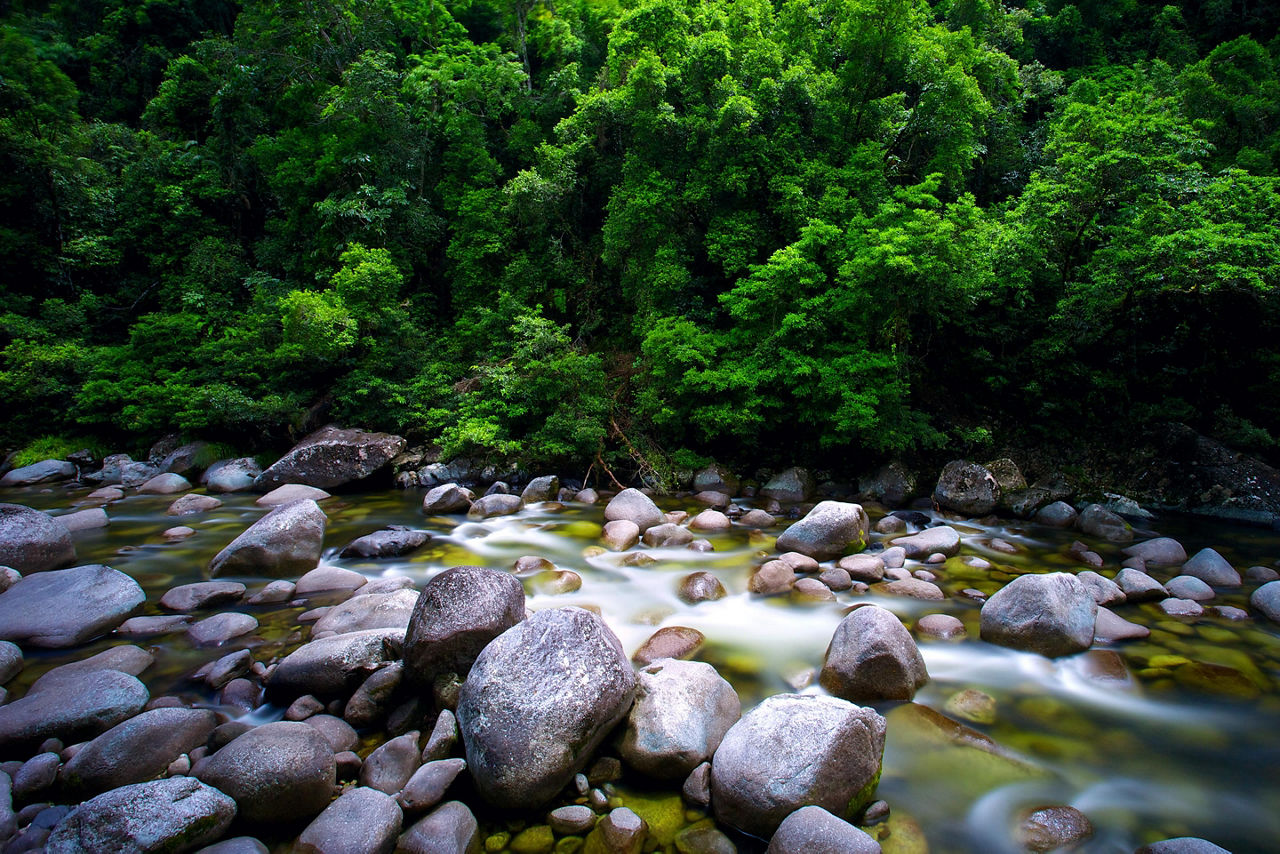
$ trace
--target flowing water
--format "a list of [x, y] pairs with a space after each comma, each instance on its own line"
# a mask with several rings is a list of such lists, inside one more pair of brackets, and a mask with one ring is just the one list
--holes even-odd
[[[816, 675], [835, 627], [853, 603], [874, 602], [894, 611], [909, 628], [925, 613], [949, 613], [964, 621], [968, 636], [958, 641], [918, 640], [932, 680], [911, 703], [877, 706], [890, 722], [879, 794], [893, 809], [889, 825], [876, 828], [886, 852], [1017, 852], [1015, 830], [1022, 810], [1046, 804], [1071, 804], [1086, 813], [1097, 831], [1083, 851], [1124, 853], [1157, 838], [1200, 835], [1238, 854], [1280, 850], [1280, 629], [1260, 616], [1236, 623], [1209, 612], [1196, 620], [1167, 617], [1153, 605], [1118, 605], [1121, 616], [1152, 628], [1151, 637], [1053, 661], [978, 640], [979, 603], [958, 594], [972, 587], [990, 593], [1020, 573], [1083, 569], [1066, 554], [1075, 534], [1023, 523], [994, 527], [952, 521], [964, 538], [961, 554], [934, 570], [948, 599], [935, 603], [869, 593], [839, 593], [836, 602], [816, 605], [747, 594], [750, 571], [767, 557], [783, 525], [763, 534], [740, 527], [709, 536], [714, 552], [638, 548], [655, 561], [637, 566], [599, 546], [603, 505], [535, 505], [517, 515], [475, 522], [457, 516], [423, 517], [420, 491], [389, 491], [336, 497], [321, 504], [330, 518], [324, 560], [375, 577], [403, 575], [420, 586], [446, 567], [469, 563], [509, 570], [519, 556], [538, 555], [583, 577], [580, 590], [559, 596], [541, 592], [537, 577], [524, 578], [530, 610], [577, 604], [600, 611], [630, 655], [659, 627], [687, 625], [703, 633], [707, 641], [695, 657], [713, 664], [738, 690], [746, 710], [767, 695], [789, 691], [817, 692]], [[108, 564], [135, 577], [149, 594], [145, 614], [160, 613], [156, 603], [167, 587], [203, 579], [210, 558], [264, 512], [248, 495], [230, 495], [214, 512], [177, 519], [163, 515], [171, 497], [131, 496], [108, 506], [110, 527], [76, 535], [80, 563]], [[206, 706], [214, 697], [186, 677], [203, 663], [245, 646], [262, 662], [299, 645], [309, 631], [297, 618], [306, 609], [293, 605], [241, 609], [259, 618], [261, 630], [222, 649], [194, 649], [180, 633], [140, 644], [156, 653], [157, 663], [141, 677], [155, 696], [167, 692]], [[1255, 529], [1160, 520], [1150, 527], [1181, 540], [1189, 552], [1212, 545], [1240, 569], [1280, 559], [1280, 535]], [[706, 818], [679, 805], [678, 786], [659, 788], [625, 777], [614, 784], [614, 799], [644, 815], [667, 848], [679, 829]], [[430, 530], [433, 542], [404, 560], [338, 560], [341, 545], [391, 523]], [[675, 595], [679, 579], [695, 569], [713, 572], [730, 592], [726, 599], [689, 606]], [[88, 489], [8, 489], [0, 500], [68, 512]], [[78, 659], [120, 641], [108, 639], [72, 652], [30, 654], [28, 667], [8, 688], [16, 696], [47, 666]], [[494, 815], [470, 798], [495, 847], [539, 817]], [[949, 700], [968, 688], [994, 699], [994, 714], [967, 721], [948, 711]], [[189, 524], [198, 534], [179, 543], [166, 542], [160, 532], [176, 524]], [[1121, 557], [1115, 545], [1089, 542], [1107, 560], [1106, 575], [1114, 575]], [[1246, 589], [1220, 592], [1215, 602], [1248, 609]], [[993, 535], [1017, 546], [1013, 556], [988, 547]], [[258, 722], [279, 717], [283, 710], [267, 706], [252, 715]], [[757, 841], [734, 835], [740, 850], [764, 850]], [[672, 498], [662, 509], [700, 509]], [[965, 558], [989, 560], [991, 568], [974, 569]], [[267, 580], [245, 577], [251, 592]]]

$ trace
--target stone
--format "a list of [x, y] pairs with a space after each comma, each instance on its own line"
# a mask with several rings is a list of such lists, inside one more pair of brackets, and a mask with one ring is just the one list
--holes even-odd
[[997, 708], [995, 699], [984, 692], [973, 689], [965, 689], [953, 695], [947, 699], [944, 708], [950, 714], [975, 723], [990, 724], [995, 722]]
[[718, 577], [708, 571], [699, 571], [690, 574], [681, 579], [678, 589], [677, 594], [681, 600], [688, 604], [696, 604], [701, 602], [718, 600], [723, 598], [727, 595], [727, 591]]
[[43, 752], [25, 761], [12, 778], [12, 792], [15, 799], [28, 802], [35, 800], [37, 796], [49, 789], [55, 782], [61, 762], [59, 754], [55, 752]]
[[77, 670], [55, 678], [43, 677], [21, 698], [0, 706], [0, 755], [13, 755], [40, 745], [47, 738], [55, 736], [68, 743], [91, 739], [142, 711], [149, 698], [147, 688], [133, 676], [116, 670]]
[[860, 505], [836, 501], [822, 501], [806, 514], [803, 518], [786, 529], [777, 541], [776, 548], [780, 551], [795, 551], [818, 560], [825, 560], [837, 558], [851, 551], [861, 550], [867, 543], [870, 525], [868, 516]]
[[479, 854], [481, 849], [478, 823], [468, 807], [458, 801], [450, 801], [438, 807], [431, 813], [417, 822], [402, 834], [398, 841], [398, 850], [404, 854]]
[[1118, 515], [1098, 504], [1090, 504], [1081, 511], [1076, 523], [1077, 527], [1084, 533], [1115, 543], [1124, 543], [1132, 541], [1134, 536], [1132, 528]]
[[89, 565], [60, 570], [51, 570], [27, 575], [0, 595], [0, 639], [10, 640], [24, 647], [64, 648], [78, 645], [109, 632], [125, 620], [129, 614], [145, 601], [145, 595], [137, 582], [123, 573], [103, 565]]
[[642, 534], [650, 528], [666, 522], [665, 516], [649, 496], [633, 488], [627, 488], [617, 495], [605, 506], [604, 517], [607, 522], [622, 520], [631, 521], [637, 526]]
[[520, 498], [522, 504], [527, 505], [555, 500], [560, 487], [560, 480], [556, 475], [536, 477], [529, 482], [521, 493]]
[[699, 531], [724, 531], [732, 528], [732, 522], [724, 513], [714, 509], [709, 509], [701, 512], [689, 522], [689, 529]]
[[276, 580], [268, 583], [263, 588], [246, 599], [246, 605], [257, 605], [278, 604], [287, 602], [294, 597], [296, 586], [293, 582], [285, 580]]
[[564, 835], [579, 835], [590, 831], [596, 822], [596, 815], [589, 807], [582, 805], [570, 805], [553, 810], [548, 815], [548, 824], [556, 833]]
[[728, 508], [732, 501], [731, 496], [724, 492], [708, 490], [695, 493], [691, 498], [696, 502], [716, 511], [724, 511]]
[[324, 633], [344, 634], [352, 632], [388, 628], [407, 629], [420, 594], [413, 589], [401, 589], [390, 593], [361, 594], [332, 607], [312, 626], [313, 636], [317, 637]]
[[1232, 854], [1228, 850], [1201, 838], [1193, 837], [1178, 837], [1159, 841], [1138, 848], [1133, 854]]
[[1061, 849], [1070, 849], [1093, 836], [1094, 829], [1087, 817], [1077, 809], [1069, 806], [1048, 806], [1034, 809], [1023, 815], [1015, 835], [1022, 847], [1033, 852], [1046, 852]]
[[324, 490], [303, 484], [284, 484], [259, 497], [255, 502], [256, 506], [267, 507], [277, 507], [292, 503], [296, 501], [309, 500], [319, 502], [332, 498], [331, 494]]
[[797, 580], [794, 584], [792, 590], [792, 596], [794, 600], [803, 603], [813, 604], [825, 602], [835, 602], [835, 597], [830, 588], [817, 578], [806, 577]]
[[209, 575], [214, 578], [224, 575], [277, 576], [292, 576], [304, 573], [318, 565], [328, 518], [313, 500], [306, 499], [277, 507], [255, 522], [215, 556], [209, 564]]
[[266, 681], [268, 696], [286, 704], [301, 695], [312, 694], [322, 698], [347, 696], [374, 671], [402, 657], [404, 631], [396, 629], [375, 629], [337, 635], [309, 642], [291, 653], [276, 666]]
[[602, 540], [609, 549], [616, 551], [623, 551], [630, 548], [639, 542], [640, 530], [636, 523], [629, 520], [614, 520], [605, 524], [602, 531]]
[[989, 642], [1022, 650], [1037, 652], [1050, 657], [1058, 657], [1087, 649], [1093, 642], [1095, 621], [1098, 607], [1087, 587], [1073, 575], [1058, 572], [1041, 575], [1021, 575], [988, 599], [981, 608], [981, 637]]
[[501, 493], [494, 493], [482, 497], [473, 502], [467, 513], [469, 519], [478, 520], [515, 514], [521, 510], [523, 505], [519, 496]]
[[796, 574], [791, 565], [781, 560], [770, 560], [761, 566], [753, 573], [748, 582], [748, 590], [752, 593], [762, 595], [775, 595], [789, 593], [796, 579]]
[[75, 561], [76, 553], [69, 530], [46, 514], [22, 505], [0, 503], [0, 565], [7, 566], [25, 575], [58, 568]]
[[156, 475], [140, 485], [138, 489], [139, 494], [168, 495], [189, 491], [193, 486], [186, 478], [177, 473], [167, 472]]
[[184, 516], [207, 512], [222, 506], [223, 502], [219, 499], [209, 495], [197, 494], [192, 493], [182, 496], [173, 502], [166, 510], [166, 515], [173, 516]]
[[479, 654], [461, 691], [456, 715], [466, 749], [468, 768], [481, 794], [495, 805], [507, 807], [539, 807], [555, 795], [588, 763], [594, 750], [630, 708], [636, 678], [617, 638], [596, 614], [576, 608], [542, 610], [498, 636]]
[[1251, 583], [1260, 584], [1275, 580], [1280, 579], [1280, 572], [1272, 568], [1264, 566], [1251, 566], [1246, 571], [1244, 576], [1245, 580]]
[[563, 595], [574, 592], [580, 589], [582, 585], [582, 577], [571, 570], [543, 570], [530, 577], [528, 581], [530, 591], [534, 595]]
[[599, 499], [599, 494], [595, 489], [587, 488], [577, 492], [573, 497], [573, 500], [580, 503], [591, 505], [598, 503]]
[[428, 515], [434, 515], [460, 513], [467, 513], [475, 499], [475, 495], [471, 490], [454, 483], [448, 483], [431, 488], [424, 497], [422, 508], [424, 513]]
[[450, 568], [432, 578], [424, 587], [411, 616], [405, 639], [404, 659], [408, 678], [420, 685], [429, 685], [438, 675], [453, 672], [465, 677], [476, 658], [491, 641], [523, 620], [525, 615], [525, 595], [521, 583], [511, 574], [474, 566]]
[[1128, 557], [1139, 557], [1147, 564], [1155, 566], [1170, 566], [1184, 564], [1187, 560], [1187, 554], [1182, 544], [1174, 539], [1166, 537], [1159, 537], [1130, 545], [1122, 549], [1122, 554]]
[[1175, 598], [1171, 597], [1158, 602], [1158, 607], [1166, 614], [1170, 616], [1192, 618], [1202, 616], [1205, 609], [1195, 600]]
[[1052, 501], [1049, 491], [1041, 488], [1031, 487], [1012, 491], [1002, 490], [1000, 506], [1006, 508], [1017, 518], [1030, 519], [1042, 508]]
[[187, 636], [195, 646], [217, 646], [254, 631], [258, 628], [258, 621], [250, 615], [236, 612], [227, 612], [212, 616], [191, 625], [187, 630]]
[[961, 542], [960, 533], [953, 528], [945, 525], [926, 529], [916, 534], [894, 540], [892, 546], [904, 549], [905, 557], [912, 559], [920, 559], [932, 554], [937, 553], [950, 557], [959, 553]]
[[200, 481], [213, 493], [228, 493], [252, 490], [257, 477], [261, 474], [261, 468], [251, 456], [233, 459], [217, 461], [207, 469]]
[[308, 571], [299, 578], [294, 587], [294, 595], [299, 596], [309, 596], [313, 594], [341, 591], [353, 592], [362, 589], [368, 582], [367, 578], [361, 574], [352, 570], [332, 565], [322, 565]]
[[466, 761], [458, 757], [426, 762], [418, 768], [400, 790], [396, 797], [397, 802], [406, 813], [417, 814], [424, 812], [439, 803], [455, 780], [466, 768]]
[[188, 526], [174, 526], [163, 531], [162, 535], [165, 540], [169, 542], [175, 542], [183, 540], [193, 536], [197, 533], [194, 529]]
[[741, 706], [735, 690], [707, 663], [668, 659], [657, 660], [641, 669], [636, 677], [636, 697], [627, 720], [620, 747], [622, 759], [629, 765], [645, 774], [662, 779], [685, 778], [697, 765], [710, 760], [726, 732], [740, 718]]
[[424, 763], [428, 763], [446, 758], [453, 752], [460, 737], [455, 716], [449, 709], [442, 709], [430, 734], [423, 750], [422, 759]]
[[876, 592], [888, 595], [931, 601], [940, 601], [945, 599], [946, 595], [936, 584], [916, 578], [908, 578], [876, 584], [874, 588]]
[[362, 765], [359, 777], [360, 784], [394, 796], [404, 787], [421, 765], [418, 731], [412, 731], [386, 741], [369, 754]]
[[1273, 622], [1280, 623], [1280, 581], [1271, 581], [1258, 587], [1250, 597], [1250, 605], [1261, 612]]
[[994, 475], [984, 466], [965, 460], [954, 460], [945, 465], [939, 477], [933, 495], [934, 501], [940, 506], [971, 517], [983, 516], [995, 510], [1001, 496], [1001, 488]]
[[318, 814], [328, 805], [336, 780], [336, 761], [330, 744], [312, 727], [300, 722], [279, 721], [256, 727], [236, 738], [192, 770], [196, 778], [223, 791], [236, 801], [241, 819], [254, 824], [285, 823], [309, 819]]
[[1199, 578], [1191, 575], [1180, 575], [1167, 582], [1165, 586], [1170, 597], [1182, 599], [1187, 599], [1199, 602], [1209, 601], [1215, 597], [1215, 593], [1209, 585]]
[[1086, 586], [1098, 605], [1105, 606], [1119, 604], [1126, 601], [1126, 595], [1120, 586], [1113, 581], [1091, 570], [1087, 570], [1077, 574], [1077, 578]]
[[859, 492], [871, 500], [878, 502], [886, 507], [901, 507], [917, 493], [917, 480], [913, 473], [900, 462], [893, 461], [881, 467], [873, 477], [861, 479], [859, 483]]
[[693, 492], [713, 491], [731, 495], [737, 495], [740, 485], [739, 479], [727, 468], [718, 464], [712, 464], [695, 473], [691, 485]]
[[62, 460], [47, 459], [30, 465], [10, 470], [0, 478], [0, 487], [16, 487], [29, 486], [70, 479], [76, 477], [77, 469], [73, 462]]
[[57, 666], [47, 671], [34, 682], [29, 693], [66, 681], [73, 682], [86, 674], [106, 670], [113, 670], [133, 676], [138, 676], [154, 663], [154, 655], [134, 645], [124, 645], [111, 647], [87, 658]]
[[767, 698], [729, 729], [716, 752], [711, 764], [711, 803], [718, 821], [763, 838], [771, 835], [787, 816], [802, 806], [817, 804], [843, 818], [851, 818], [869, 802], [880, 770], [886, 728], [885, 719], [871, 709], [860, 707], [835, 697], [813, 695], [781, 694]]
[[1110, 643], [1122, 640], [1146, 638], [1150, 635], [1150, 629], [1122, 618], [1106, 608], [1099, 606], [1094, 632], [1096, 642]]
[[102, 487], [89, 493], [84, 500], [85, 503], [108, 503], [122, 499], [124, 496], [124, 491], [116, 487]]
[[303, 830], [298, 839], [299, 849], [318, 854], [392, 854], [401, 830], [403, 815], [394, 798], [382, 792], [365, 787], [357, 787], [348, 790], [330, 804]]
[[261, 490], [268, 490], [287, 483], [305, 484], [323, 489], [330, 489], [367, 478], [385, 466], [406, 448], [407, 442], [400, 436], [327, 426], [306, 437], [274, 464], [267, 468], [256, 480], [255, 487]]
[[761, 497], [773, 499], [780, 502], [793, 503], [804, 502], [812, 497], [815, 491], [815, 484], [814, 479], [808, 470], [800, 467], [791, 467], [773, 476], [760, 491]]
[[0, 685], [7, 683], [21, 672], [24, 666], [24, 659], [21, 649], [14, 643], [7, 641], [0, 641]]
[[208, 709], [174, 708], [159, 708], [144, 712], [111, 728], [82, 747], [66, 764], [61, 773], [61, 783], [68, 792], [81, 796], [98, 793], [135, 783], [141, 783], [161, 775], [172, 762], [207, 742], [216, 724], [216, 715]]
[[689, 530], [673, 523], [668, 522], [650, 527], [643, 532], [642, 541], [651, 548], [675, 547], [683, 546], [693, 541], [694, 537]]
[[885, 564], [882, 558], [871, 554], [848, 555], [840, 559], [837, 566], [848, 573], [849, 579], [868, 583], [875, 583], [881, 581], [885, 575]]
[[923, 659], [910, 633], [893, 613], [879, 606], [868, 605], [854, 609], [839, 624], [827, 650], [820, 676], [822, 687], [835, 696], [855, 702], [873, 702], [887, 700], [908, 701], [929, 678]]
[[412, 530], [397, 526], [366, 535], [356, 539], [343, 548], [339, 554], [339, 558], [390, 558], [404, 556], [424, 546], [432, 539], [428, 532]]
[[206, 666], [209, 670], [205, 675], [205, 682], [212, 688], [216, 690], [221, 688], [234, 679], [245, 677], [250, 673], [253, 663], [252, 654], [247, 650], [242, 649], [228, 654]]
[[1048, 526], [1058, 528], [1066, 528], [1075, 525], [1078, 519], [1078, 514], [1075, 508], [1063, 501], [1055, 501], [1037, 510], [1033, 518], [1036, 522]]
[[196, 854], [269, 854], [269, 849], [260, 841], [255, 838], [247, 836], [240, 836], [230, 838], [200, 849]]
[[928, 614], [920, 618], [916, 624], [916, 630], [921, 634], [928, 637], [947, 640], [966, 637], [966, 630], [963, 622], [954, 616], [943, 614]]
[[1223, 556], [1211, 548], [1204, 548], [1185, 563], [1182, 568], [1182, 574], [1195, 577], [1212, 586], [1229, 588], [1240, 587], [1242, 583], [1241, 576]]
[[780, 825], [770, 840], [766, 854], [880, 854], [882, 848], [870, 835], [819, 806], [804, 806], [791, 813]]
[[171, 852], [191, 850], [216, 840], [224, 834], [237, 814], [236, 804], [232, 798], [212, 787], [188, 776], [127, 785], [102, 794], [80, 805], [58, 824], [49, 837], [45, 851], [51, 854], [96, 854], [100, 852]]
[[874, 531], [882, 535], [891, 536], [907, 532], [907, 523], [901, 518], [891, 515], [887, 515], [878, 520], [874, 526]]
[[171, 611], [184, 612], [236, 603], [246, 591], [246, 586], [238, 582], [222, 582], [212, 581], [187, 584], [169, 589], [160, 599], [160, 606]]
[[1150, 601], [1167, 597], [1167, 592], [1161, 584], [1142, 571], [1131, 567], [1124, 567], [1116, 575], [1114, 580], [1124, 593], [1128, 602], [1135, 602]]
[[73, 534], [83, 531], [103, 528], [108, 526], [110, 521], [106, 512], [101, 508], [90, 508], [54, 517], [56, 521]]
[[818, 577], [818, 581], [833, 591], [838, 592], [848, 590], [852, 587], [853, 582], [849, 572], [843, 568], [837, 567], [824, 569]]
[[316, 730], [325, 740], [329, 744], [336, 756], [345, 752], [352, 751], [359, 745], [359, 736], [351, 725], [342, 719], [333, 715], [323, 714], [314, 714], [301, 721]]
[[679, 659], [688, 658], [697, 652], [705, 641], [705, 636], [696, 629], [682, 626], [669, 626], [658, 630], [641, 645], [632, 656], [632, 660], [637, 666], [644, 667], [660, 659], [668, 658]]

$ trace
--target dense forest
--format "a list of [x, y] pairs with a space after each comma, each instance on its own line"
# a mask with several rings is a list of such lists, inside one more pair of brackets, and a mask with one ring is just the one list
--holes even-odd
[[1177, 420], [1274, 460], [1280, 428], [1280, 6], [1249, 0], [1049, 0], [1007, 4], [986, 0], [4, 0], [0, 21], [0, 444], [41, 456], [175, 431], [248, 449], [276, 446], [327, 420], [397, 432], [442, 451], [541, 465], [596, 457], [665, 469], [706, 459], [770, 461], [854, 460], [1067, 435], [1121, 436], [1148, 423]]

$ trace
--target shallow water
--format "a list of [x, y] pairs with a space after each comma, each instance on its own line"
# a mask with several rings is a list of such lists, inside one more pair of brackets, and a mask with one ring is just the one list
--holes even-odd
[[[880, 794], [893, 809], [885, 851], [982, 852], [1018, 851], [1014, 833], [1020, 810], [1046, 804], [1070, 804], [1087, 813], [1097, 832], [1083, 852], [1125, 852], [1154, 839], [1186, 835], [1202, 836], [1236, 853], [1280, 850], [1280, 629], [1259, 616], [1238, 624], [1211, 614], [1193, 620], [1166, 617], [1153, 605], [1118, 605], [1117, 614], [1154, 629], [1150, 638], [1113, 645], [1124, 671], [1095, 653], [1052, 660], [983, 643], [978, 637], [978, 604], [957, 594], [970, 586], [990, 593], [1018, 573], [1083, 569], [1065, 551], [1078, 535], [1018, 522], [999, 528], [952, 520], [964, 538], [961, 556], [932, 568], [949, 599], [932, 603], [883, 595], [839, 593], [835, 604], [805, 605], [746, 593], [750, 570], [765, 559], [783, 525], [763, 534], [739, 527], [709, 536], [714, 552], [637, 547], [657, 562], [633, 567], [598, 543], [604, 505], [540, 505], [510, 516], [472, 523], [460, 516], [423, 517], [417, 490], [344, 495], [321, 503], [330, 519], [324, 560], [375, 577], [405, 575], [418, 587], [446, 567], [473, 563], [508, 570], [521, 555], [538, 555], [583, 577], [580, 591], [549, 596], [524, 578], [530, 610], [574, 604], [599, 610], [631, 655], [657, 628], [680, 625], [699, 629], [708, 640], [695, 657], [712, 663], [738, 688], [745, 709], [774, 692], [820, 692], [815, 679], [831, 634], [851, 604], [872, 601], [893, 611], [910, 627], [925, 613], [951, 613], [969, 630], [962, 641], [919, 640], [932, 681], [910, 703], [876, 706], [890, 719]], [[203, 579], [209, 559], [266, 510], [253, 505], [254, 495], [231, 495], [213, 512], [174, 519], [163, 514], [173, 497], [131, 496], [108, 506], [109, 528], [75, 535], [80, 563], [104, 563], [134, 576], [149, 594], [145, 614], [161, 613], [155, 603], [168, 587]], [[155, 695], [170, 693], [207, 706], [213, 695], [185, 678], [203, 663], [245, 646], [263, 662], [302, 643], [309, 630], [297, 621], [303, 606], [241, 608], [259, 618], [261, 630], [219, 649], [194, 649], [181, 633], [138, 644], [156, 652], [157, 663], [141, 677]], [[1270, 531], [1167, 519], [1148, 526], [1183, 542], [1189, 554], [1211, 545], [1241, 569], [1280, 558], [1280, 537]], [[643, 814], [668, 846], [675, 831], [703, 816], [680, 809], [676, 787], [660, 789], [626, 778], [616, 783], [616, 799]], [[434, 541], [406, 560], [338, 560], [340, 546], [390, 523], [430, 530]], [[994, 721], [965, 724], [996, 743], [979, 749], [972, 731], [955, 731], [927, 709], [945, 713], [949, 697], [973, 688], [995, 699]], [[58, 512], [74, 510], [88, 488], [5, 490], [0, 499]], [[680, 578], [696, 569], [713, 572], [730, 592], [723, 600], [688, 606], [675, 595]], [[47, 666], [79, 659], [119, 641], [105, 640], [70, 652], [29, 654], [27, 669], [7, 687], [16, 696]], [[494, 815], [474, 805], [489, 831], [514, 833], [538, 816]], [[1121, 560], [1118, 547], [1085, 539], [1108, 563], [1102, 574], [1113, 576]], [[160, 532], [179, 523], [197, 529], [194, 538], [166, 543]], [[1248, 608], [1245, 590], [1220, 591], [1215, 603]], [[987, 547], [996, 535], [1020, 548], [1012, 557]], [[254, 713], [255, 721], [277, 718], [284, 710], [269, 706]], [[975, 571], [962, 558], [977, 555], [993, 567]], [[757, 842], [735, 835], [741, 850], [763, 850]], [[673, 498], [662, 509], [701, 509]], [[268, 579], [244, 577], [252, 592]], [[1162, 582], [1176, 573], [1153, 571]]]

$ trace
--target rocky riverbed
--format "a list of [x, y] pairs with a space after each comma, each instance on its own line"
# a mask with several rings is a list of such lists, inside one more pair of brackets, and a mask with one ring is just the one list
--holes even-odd
[[[1131, 851], [1166, 838], [1200, 837], [1235, 853], [1269, 850], [1280, 835], [1280, 785], [1271, 769], [1280, 750], [1280, 582], [1275, 581], [1280, 538], [1267, 531], [1118, 516], [1105, 508], [1036, 496], [1030, 519], [1005, 518], [981, 471], [952, 471], [955, 488], [979, 493], [893, 513], [873, 501], [815, 500], [812, 483], [748, 489], [726, 479], [674, 498], [584, 490], [548, 477], [483, 494], [458, 485], [329, 495], [284, 466], [257, 492], [244, 491], [260, 474], [242, 475], [232, 489], [152, 477], [103, 487], [66, 481], [9, 488], [0, 493], [0, 638], [6, 703], [0, 706], [0, 829], [8, 850], [419, 851], [805, 851], [972, 852], [1042, 850]], [[1217, 850], [1188, 842], [1149, 850]], [[973, 500], [967, 512], [939, 508]]]

